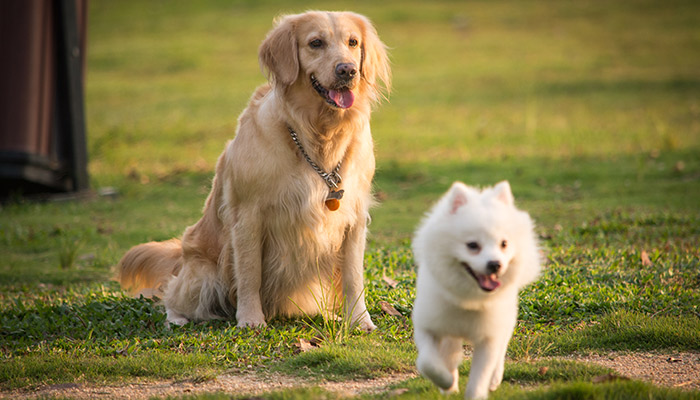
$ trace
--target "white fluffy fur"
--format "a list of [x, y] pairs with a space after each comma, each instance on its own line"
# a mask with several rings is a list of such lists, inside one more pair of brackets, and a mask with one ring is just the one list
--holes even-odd
[[[465, 398], [487, 398], [489, 390], [495, 390], [502, 380], [506, 349], [516, 323], [519, 290], [537, 278], [540, 268], [540, 257], [531, 219], [528, 214], [515, 208], [509, 184], [505, 181], [480, 192], [457, 181], [432, 209], [416, 232], [413, 242], [414, 257], [418, 266], [417, 293], [413, 313], [415, 342], [418, 349], [417, 367], [421, 374], [430, 379], [444, 392], [458, 391], [458, 367], [462, 360], [462, 343], [465, 339], [473, 345], [474, 351]], [[487, 265], [488, 261], [500, 263], [501, 267], [496, 276], [501, 285], [490, 292], [482, 289], [474, 276], [467, 271], [465, 264], [469, 265], [475, 274], [488, 274]], [[478, 251], [469, 248], [468, 243], [478, 243]]]
[[[372, 24], [363, 16], [347, 12], [309, 12], [281, 17], [260, 46], [259, 60], [270, 82], [258, 88], [240, 117], [235, 139], [229, 142], [218, 160], [215, 177], [200, 220], [185, 231], [182, 240], [136, 245], [122, 259], [118, 268], [120, 282], [135, 291], [164, 288], [162, 295], [171, 323], [181, 324], [191, 320], [235, 317], [239, 326], [260, 326], [273, 316], [305, 313], [314, 314], [320, 311], [315, 299], [322, 292], [347, 298], [345, 314], [370, 331], [374, 326], [366, 309], [363, 294], [363, 257], [375, 162], [369, 121], [371, 108], [390, 85], [390, 69], [384, 44], [380, 41]], [[290, 137], [288, 126], [294, 129], [309, 156], [325, 171], [330, 171], [341, 161], [342, 188], [345, 193], [338, 211], [330, 211], [323, 203], [330, 190], [303, 157]], [[313, 88], [314, 79], [327, 89], [352, 90], [355, 102], [348, 108], [334, 107]], [[351, 81], [337, 76], [337, 66], [341, 64], [355, 65], [356, 71]], [[328, 298], [325, 304], [340, 304]], [[333, 281], [339, 288], [328, 288]]]

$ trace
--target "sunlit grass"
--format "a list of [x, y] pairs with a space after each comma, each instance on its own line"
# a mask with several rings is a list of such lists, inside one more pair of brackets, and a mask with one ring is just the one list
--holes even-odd
[[[614, 156], [700, 147], [699, 107], [698, 103], [700, 52], [692, 27], [695, 19], [683, 7], [694, 7], [693, 2], [638, 2], [619, 5], [595, 2], [553, 3], [502, 1], [487, 7], [474, 3], [435, 2], [381, 3], [359, 2], [353, 7], [373, 19], [392, 54], [395, 87], [390, 103], [382, 105], [372, 118], [379, 165], [395, 160], [409, 162], [442, 160], [491, 161], [509, 157], [566, 158], [580, 156]], [[255, 87], [265, 81], [257, 63], [257, 47], [277, 13], [303, 11], [304, 5], [263, 1], [257, 8], [238, 3], [213, 2], [182, 19], [183, 11], [193, 8], [185, 3], [175, 2], [167, 7], [138, 5], [150, 21], [130, 20], [118, 10], [134, 6], [94, 5], [89, 56], [91, 66], [87, 87], [92, 165], [93, 171], [121, 173], [136, 166], [146, 173], [177, 167], [191, 167], [197, 161], [211, 169], [226, 140], [234, 136], [236, 119]], [[309, 3], [306, 8], [327, 8], [325, 3]], [[120, 34], [115, 36], [112, 27], [119, 22]]]
[[[523, 292], [520, 319], [508, 352], [506, 382], [493, 398], [558, 398], [583, 393], [592, 398], [633, 397], [683, 398], [680, 394], [632, 381], [592, 386], [590, 377], [607, 372], [599, 367], [535, 359], [581, 352], [636, 351], [698, 351], [698, 263], [700, 176], [700, 3], [691, 1], [567, 2], [501, 0], [489, 2], [358, 1], [351, 8], [370, 17], [390, 50], [395, 84], [390, 100], [378, 108], [371, 119], [378, 164], [375, 189], [379, 204], [373, 211], [368, 250], [365, 257], [367, 306], [379, 329], [368, 335], [350, 331], [338, 343], [300, 354], [296, 343], [315, 334], [301, 319], [271, 321], [265, 330], [238, 330], [234, 321], [213, 321], [166, 329], [162, 307], [149, 300], [127, 298], [111, 280], [111, 268], [132, 244], [175, 237], [199, 218], [219, 153], [235, 133], [237, 118], [255, 87], [265, 82], [257, 62], [257, 47], [279, 13], [336, 7], [325, 2], [173, 0], [161, 3], [135, 1], [91, 2], [86, 85], [86, 107], [92, 187], [113, 186], [118, 196], [62, 203], [19, 202], [0, 207], [0, 355], [6, 362], [0, 380], [3, 390], [69, 382], [116, 383], [138, 379], [208, 379], [224, 372], [273, 370], [315, 381], [327, 378], [341, 381], [413, 371], [414, 350], [410, 317], [415, 290], [415, 272], [409, 244], [413, 229], [429, 206], [456, 180], [483, 186], [508, 178], [519, 207], [532, 213], [548, 262], [541, 279]], [[430, 382], [418, 377], [398, 385], [403, 398], [441, 398]], [[270, 394], [271, 398], [335, 397], [313, 388]], [[389, 302], [402, 316], [386, 316], [378, 302]], [[544, 364], [556, 379], [538, 373]]]

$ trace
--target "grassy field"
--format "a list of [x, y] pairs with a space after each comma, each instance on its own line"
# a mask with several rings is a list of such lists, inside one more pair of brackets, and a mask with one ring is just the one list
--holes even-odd
[[[0, 206], [0, 394], [70, 382], [92, 385], [167, 380], [209, 381], [221, 373], [273, 372], [313, 382], [361, 379], [415, 371], [410, 316], [416, 280], [409, 239], [422, 214], [455, 179], [479, 186], [509, 179], [518, 205], [532, 214], [548, 259], [541, 279], [524, 291], [515, 335], [509, 347], [504, 383], [492, 398], [700, 398], [700, 392], [663, 388], [632, 380], [593, 385], [592, 378], [610, 372], [600, 367], [555, 358], [575, 354], [618, 352], [700, 352], [700, 29], [700, 3], [693, 1], [560, 2], [548, 1], [357, 1], [351, 8], [371, 18], [391, 52], [395, 86], [390, 98], [372, 116], [378, 168], [374, 189], [380, 204], [372, 211], [371, 235], [365, 259], [368, 308], [379, 328], [370, 335], [353, 333], [311, 351], [298, 353], [298, 343], [314, 338], [314, 331], [301, 319], [272, 321], [266, 330], [238, 330], [231, 321], [216, 321], [166, 329], [162, 308], [147, 299], [129, 299], [111, 279], [111, 268], [133, 244], [176, 237], [199, 217], [219, 152], [234, 133], [236, 120], [252, 92], [264, 79], [257, 63], [257, 47], [277, 14], [346, 7], [325, 2], [257, 1], [91, 2], [85, 108], [92, 188], [114, 187], [119, 195], [80, 201], [34, 203], [20, 200]], [[399, 383], [402, 398], [440, 398], [428, 380], [416, 378]], [[335, 394], [312, 388], [270, 393], [269, 398], [334, 398]], [[380, 308], [381, 301], [390, 303], [402, 317], [386, 315]], [[460, 372], [468, 375], [468, 360]]]

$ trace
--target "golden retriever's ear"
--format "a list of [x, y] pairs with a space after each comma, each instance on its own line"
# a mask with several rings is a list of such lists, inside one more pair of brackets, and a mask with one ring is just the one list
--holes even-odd
[[384, 95], [389, 95], [391, 88], [391, 71], [386, 47], [379, 37], [376, 30], [370, 21], [365, 17], [361, 15], [353, 13], [349, 13], [352, 19], [361, 27], [363, 36], [361, 44], [362, 58], [360, 68], [361, 76], [373, 90], [375, 94], [375, 101], [384, 91]]
[[288, 86], [292, 84], [296, 81], [299, 71], [298, 46], [296, 38], [293, 16], [280, 17], [276, 22], [276, 27], [271, 30], [260, 46], [259, 51], [259, 62], [263, 71], [267, 71], [268, 80], [274, 84], [278, 84]]

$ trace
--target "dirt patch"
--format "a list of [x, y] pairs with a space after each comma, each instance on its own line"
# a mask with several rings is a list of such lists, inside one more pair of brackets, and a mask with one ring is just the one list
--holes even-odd
[[77, 384], [66, 384], [45, 386], [35, 391], [18, 391], [0, 394], [0, 397], [29, 399], [51, 397], [66, 397], [76, 399], [147, 399], [155, 396], [160, 397], [190, 395], [200, 393], [211, 393], [222, 392], [232, 394], [245, 394], [253, 396], [268, 392], [287, 389], [317, 386], [326, 390], [350, 396], [361, 394], [374, 394], [388, 391], [390, 386], [396, 383], [415, 377], [415, 374], [397, 374], [375, 379], [338, 382], [305, 382], [299, 378], [278, 374], [257, 374], [248, 373], [235, 375], [223, 374], [212, 380], [203, 382], [181, 381], [171, 381], [136, 383], [118, 386], [97, 386]]
[[680, 353], [613, 353], [605, 355], [593, 355], [582, 357], [572, 357], [566, 359], [598, 364], [613, 369], [621, 376], [636, 380], [640, 380], [654, 383], [654, 385], [695, 390], [700, 390], [700, 353], [690, 352]]
[[[134, 383], [118, 386], [100, 386], [72, 383], [46, 386], [34, 391], [17, 391], [0, 393], [0, 398], [29, 399], [49, 397], [67, 397], [77, 399], [147, 399], [152, 397], [179, 396], [201, 393], [223, 392], [233, 394], [247, 394], [253, 396], [273, 391], [295, 388], [318, 386], [326, 390], [349, 396], [360, 394], [376, 394], [390, 391], [393, 384], [418, 376], [414, 373], [396, 374], [377, 379], [339, 382], [306, 382], [299, 378], [278, 374], [245, 374], [223, 374], [212, 380], [202, 382], [184, 381], [169, 381]], [[700, 352], [683, 352], [681, 353], [612, 353], [605, 355], [573, 356], [563, 359], [597, 364], [613, 369], [619, 376], [650, 382], [656, 385], [692, 390], [700, 390]]]

